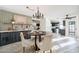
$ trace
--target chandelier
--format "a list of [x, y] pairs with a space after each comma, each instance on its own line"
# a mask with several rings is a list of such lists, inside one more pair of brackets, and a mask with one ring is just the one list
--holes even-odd
[[39, 10], [39, 8], [37, 8], [37, 10], [35, 14], [33, 14], [33, 18], [35, 19], [39, 19], [44, 18], [44, 16]]

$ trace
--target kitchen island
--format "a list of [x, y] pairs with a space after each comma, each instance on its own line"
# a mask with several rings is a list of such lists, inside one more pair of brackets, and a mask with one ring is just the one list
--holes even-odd
[[21, 41], [20, 36], [20, 32], [24, 32], [27, 33], [31, 31], [29, 30], [25, 30], [27, 31], [0, 31], [0, 46], [2, 46], [13, 43]]

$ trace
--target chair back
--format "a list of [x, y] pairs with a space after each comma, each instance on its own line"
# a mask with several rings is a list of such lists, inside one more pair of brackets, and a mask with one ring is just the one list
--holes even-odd
[[20, 33], [21, 41], [25, 40], [23, 33], [22, 32]]
[[44, 36], [44, 39], [40, 42], [37, 43], [37, 44], [40, 49], [40, 50], [45, 51], [50, 50], [52, 47], [52, 35], [50, 35], [46, 36], [48, 35]]

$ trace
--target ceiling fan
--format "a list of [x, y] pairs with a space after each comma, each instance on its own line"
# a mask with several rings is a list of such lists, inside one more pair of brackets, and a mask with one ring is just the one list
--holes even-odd
[[69, 19], [76, 18], [76, 16], [69, 16], [69, 14], [66, 14], [65, 18], [62, 19]]

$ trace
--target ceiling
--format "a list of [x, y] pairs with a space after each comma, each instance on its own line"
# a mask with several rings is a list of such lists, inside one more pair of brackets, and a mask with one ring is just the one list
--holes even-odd
[[44, 14], [45, 16], [46, 17], [52, 19], [60, 18], [65, 17], [66, 14], [69, 14], [74, 15], [79, 14], [78, 10], [79, 12], [79, 6], [77, 5], [28, 5], [29, 7], [30, 8], [34, 10], [34, 11], [31, 10], [26, 8], [27, 5], [0, 5], [0, 9], [2, 9], [13, 12], [22, 14], [30, 16], [34, 15], [33, 14], [33, 12], [34, 14], [37, 9], [38, 6], [40, 11], [40, 12]]

